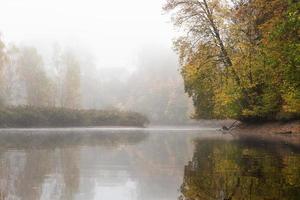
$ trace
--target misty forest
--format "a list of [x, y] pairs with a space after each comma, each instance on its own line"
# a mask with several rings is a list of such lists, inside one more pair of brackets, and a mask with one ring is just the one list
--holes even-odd
[[[60, 108], [71, 115], [73, 110], [87, 109], [92, 110], [103, 109], [108, 111], [107, 115], [114, 115], [113, 113], [118, 111], [121, 113], [129, 110], [133, 110], [149, 117], [152, 122], [168, 123], [183, 123], [188, 121], [189, 117], [189, 113], [192, 109], [192, 104], [183, 90], [183, 83], [178, 72], [178, 67], [173, 54], [163, 49], [159, 53], [152, 49], [147, 49], [144, 54], [141, 54], [138, 62], [138, 68], [130, 71], [122, 68], [97, 68], [88, 55], [85, 56], [76, 54], [76, 50], [61, 50], [58, 46], [54, 46], [48, 65], [36, 48], [28, 46], [24, 46], [18, 47], [14, 45], [5, 45], [2, 41], [1, 46], [2, 67], [1, 88], [1, 106], [3, 110], [1, 117], [6, 118], [10, 113], [25, 117], [24, 121], [24, 125], [34, 125], [34, 123], [25, 120], [29, 120], [28, 115], [34, 115], [31, 119], [37, 118], [48, 112], [57, 113], [57, 117], [59, 117]], [[73, 117], [66, 114], [65, 117], [71, 118]]]
[[107, 200], [261, 200], [265, 199], [280, 200], [300, 200], [300, 0], [133, 0], [123, 1], [87, 0], [4, 0], [0, 6], [0, 200]]

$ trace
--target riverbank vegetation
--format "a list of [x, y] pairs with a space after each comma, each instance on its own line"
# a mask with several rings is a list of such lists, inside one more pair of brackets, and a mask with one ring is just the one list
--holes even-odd
[[300, 40], [299, 33], [300, 19], [299, 14], [300, 2], [292, 0], [243, 0], [231, 1], [205, 0], [192, 1], [186, 0], [167, 0], [164, 9], [173, 13], [174, 24], [186, 31], [186, 35], [178, 38], [175, 42], [175, 48], [179, 54], [182, 67], [181, 72], [183, 77], [186, 92], [192, 97], [195, 108], [194, 118], [232, 118], [247, 122], [274, 120], [288, 120], [300, 118]]
[[1, 108], [0, 111], [0, 127], [15, 127], [19, 128], [28, 127], [64, 127], [97, 126], [132, 126], [143, 127], [149, 123], [148, 119], [145, 116], [135, 112], [129, 112], [114, 110], [83, 110], [63, 108], [45, 107], [21, 106], [17, 107]]

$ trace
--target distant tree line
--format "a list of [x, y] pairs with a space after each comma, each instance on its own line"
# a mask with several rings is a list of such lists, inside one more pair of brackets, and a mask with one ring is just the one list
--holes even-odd
[[[153, 124], [181, 124], [190, 122], [190, 114], [193, 110], [192, 100], [184, 93], [183, 81], [178, 70], [179, 68], [176, 55], [171, 50], [161, 46], [151, 45], [143, 47], [143, 51], [138, 54], [136, 65], [125, 68], [118, 67], [112, 68], [102, 68], [98, 71], [95, 69], [92, 70], [85, 67], [82, 68], [82, 103], [84, 108], [116, 108], [122, 110], [130, 110], [145, 114]], [[91, 69], [93, 65], [89, 65]]]
[[5, 46], [3, 42], [0, 41], [0, 53], [1, 61], [0, 65], [1, 75], [1, 88], [0, 101], [2, 105], [25, 105], [41, 107], [47, 106], [56, 107], [63, 107], [75, 109], [80, 108], [80, 63], [74, 54], [68, 51], [58, 54], [56, 51], [53, 57], [53, 62], [54, 68], [50, 74], [46, 69], [43, 58], [36, 48], [27, 46], [23, 47], [16, 47], [15, 45]]
[[[190, 100], [184, 92], [183, 82], [178, 71], [178, 65], [176, 56], [168, 49], [163, 48], [158, 52], [155, 46], [148, 47], [139, 55], [136, 67], [130, 66], [123, 68], [118, 67], [110, 68], [100, 67], [95, 65], [93, 57], [80, 52], [80, 50], [67, 50], [63, 49], [58, 45], [54, 45], [50, 54], [48, 53], [45, 57], [45, 52], [41, 51], [34, 47], [26, 46], [6, 45], [1, 41], [0, 78], [0, 107], [4, 108], [9, 107], [17, 107], [29, 109], [35, 107], [39, 108], [86, 109], [131, 111], [135, 111], [146, 115], [152, 123], [166, 124], [185, 123], [189, 120], [192, 109], [192, 105]], [[17, 109], [15, 111], [20, 111], [23, 109]]]
[[[52, 69], [48, 69], [41, 54], [33, 47], [17, 47], [14, 45], [6, 46], [0, 40], [0, 127], [40, 127], [83, 126], [101, 126], [105, 125], [122, 126], [143, 126], [149, 123], [148, 119], [145, 116], [135, 112], [123, 111], [119, 111], [115, 109], [98, 110], [90, 109], [83, 110], [81, 102], [82, 89], [81, 86], [81, 72], [82, 64], [76, 54], [71, 51], [62, 51], [57, 47], [54, 48], [51, 64]], [[92, 95], [87, 94], [88, 97]]]
[[167, 0], [164, 10], [172, 12], [174, 24], [186, 33], [175, 41], [175, 47], [179, 55], [182, 68], [181, 73], [184, 80], [185, 90], [193, 100], [195, 108], [194, 118], [233, 118], [245, 121], [282, 120], [300, 118], [300, 44], [299, 29], [300, 23], [299, 18], [300, 2], [293, 0], [228, 0], [223, 1], [215, 0]]

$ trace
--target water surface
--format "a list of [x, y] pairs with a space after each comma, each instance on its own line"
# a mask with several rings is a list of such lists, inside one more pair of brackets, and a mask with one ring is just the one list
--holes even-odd
[[90, 200], [108, 199], [117, 200], [147, 200], [204, 199], [300, 199], [300, 159], [299, 148], [296, 144], [290, 145], [285, 142], [268, 140], [254, 137], [245, 139], [221, 134], [213, 129], [201, 129], [194, 127], [156, 127], [147, 129], [133, 128], [105, 128], [36, 129], [10, 129], [0, 130], [0, 199], [51, 200]]

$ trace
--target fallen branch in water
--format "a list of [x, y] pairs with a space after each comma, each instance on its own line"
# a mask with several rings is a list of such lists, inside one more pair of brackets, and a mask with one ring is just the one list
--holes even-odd
[[239, 122], [237, 120], [234, 122], [228, 127], [224, 125], [223, 125], [221, 129], [218, 130], [220, 131], [224, 134], [228, 133], [232, 134], [229, 132], [236, 127], [236, 123]]

